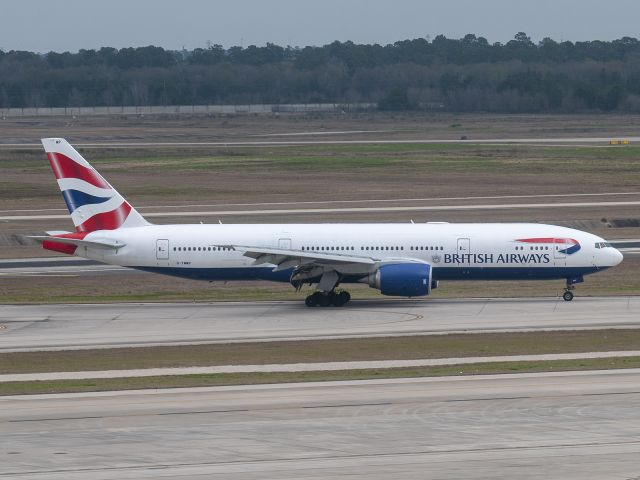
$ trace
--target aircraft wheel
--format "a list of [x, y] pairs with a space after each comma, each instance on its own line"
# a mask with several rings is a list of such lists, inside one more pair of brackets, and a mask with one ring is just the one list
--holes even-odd
[[332, 304], [333, 303], [336, 307], [341, 307], [347, 303], [350, 299], [350, 295], [347, 291], [343, 291], [339, 293], [334, 295]]
[[315, 294], [308, 295], [305, 300], [305, 303], [307, 307], [315, 307], [318, 305], [317, 294], [313, 293]]
[[332, 299], [330, 295], [327, 294], [317, 293], [317, 302], [319, 306], [324, 307], [328, 307], [331, 303]]
[[565, 291], [563, 295], [564, 302], [565, 301], [572, 301], [574, 297], [574, 294], [570, 291]]

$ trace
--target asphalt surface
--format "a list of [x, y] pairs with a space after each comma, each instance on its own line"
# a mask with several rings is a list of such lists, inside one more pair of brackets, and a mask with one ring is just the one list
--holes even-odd
[[300, 301], [197, 303], [46, 305], [0, 305], [0, 352], [48, 349], [66, 349], [202, 343], [216, 343], [375, 336], [553, 329], [627, 328], [640, 326], [640, 297], [578, 297], [572, 302], [564, 302], [561, 298], [509, 299], [479, 299], [357, 300], [342, 308], [308, 308]]
[[540, 478], [585, 479], [631, 479], [640, 476], [640, 370], [581, 372], [313, 383], [6, 397], [0, 397], [0, 478], [66, 480], [91, 478], [98, 480], [146, 478], [323, 479], [345, 478], [388, 479], [460, 478], [491, 479]]

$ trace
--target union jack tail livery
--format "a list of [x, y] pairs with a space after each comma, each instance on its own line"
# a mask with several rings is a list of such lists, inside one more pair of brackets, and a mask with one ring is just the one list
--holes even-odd
[[100, 230], [114, 230], [122, 228], [150, 225], [66, 140], [59, 138], [48, 138], [41, 140], [59, 186], [72, 218], [77, 236]]

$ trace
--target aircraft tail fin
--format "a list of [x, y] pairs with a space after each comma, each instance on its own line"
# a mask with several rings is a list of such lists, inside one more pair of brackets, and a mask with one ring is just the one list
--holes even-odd
[[41, 140], [74, 224], [76, 232], [86, 234], [94, 231], [143, 226], [150, 224], [63, 138], [46, 138]]

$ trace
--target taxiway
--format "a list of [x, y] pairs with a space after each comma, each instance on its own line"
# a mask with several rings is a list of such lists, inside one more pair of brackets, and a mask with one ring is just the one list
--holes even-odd
[[29, 350], [95, 348], [181, 344], [240, 342], [446, 333], [463, 332], [512, 331], [551, 329], [620, 328], [638, 327], [640, 322], [640, 297], [584, 297], [565, 303], [561, 298], [469, 299], [377, 300], [355, 300], [345, 308], [308, 309], [301, 301], [194, 303], [0, 305], [0, 352]]
[[237, 480], [271, 478], [381, 478], [466, 478], [487, 479], [536, 478], [591, 479], [636, 478], [640, 470], [640, 370], [605, 371], [358, 381], [24, 396], [0, 398], [0, 478], [70, 480], [90, 477], [97, 480], [145, 478], [233, 478]]

